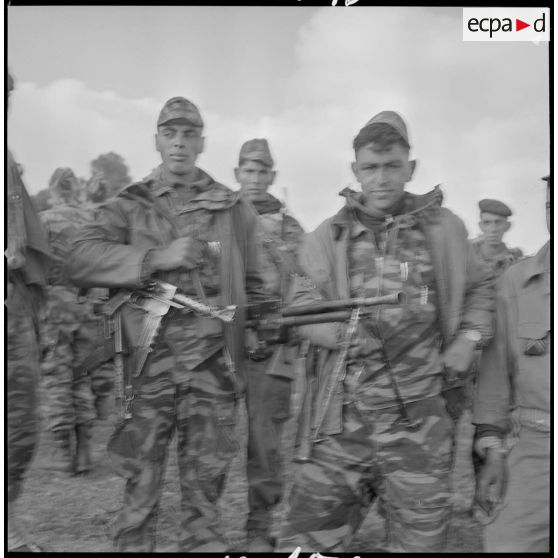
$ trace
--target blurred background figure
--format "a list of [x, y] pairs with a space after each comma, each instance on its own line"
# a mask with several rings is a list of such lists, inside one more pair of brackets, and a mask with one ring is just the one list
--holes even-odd
[[[248, 485], [247, 552], [272, 552], [275, 542], [271, 536], [273, 512], [283, 493], [284, 474], [281, 441], [283, 426], [290, 415], [291, 390], [295, 372], [293, 364], [298, 356], [299, 344], [294, 339], [290, 343], [267, 347], [264, 341], [256, 340], [253, 347], [249, 348], [245, 365], [247, 380], [246, 398], [248, 417], [247, 479]], [[296, 261], [298, 250], [303, 239], [304, 232], [297, 220], [287, 214], [284, 205], [268, 191], [277, 176], [267, 139], [251, 139], [242, 145], [239, 155], [239, 163], [234, 172], [242, 196], [251, 202], [258, 214], [258, 233], [263, 246], [262, 271], [268, 296], [287, 302], [292, 288], [292, 279], [298, 271]]]
[[479, 224], [482, 234], [471, 242], [474, 247], [476, 252], [483, 260], [489, 264], [496, 276], [500, 276], [511, 264], [519, 260], [523, 255], [521, 249], [517, 248], [508, 248], [503, 241], [504, 236], [511, 226], [509, 218], [512, 214], [511, 209], [501, 201], [493, 199], [484, 199], [479, 202], [480, 218]]
[[40, 216], [47, 233], [51, 248], [56, 260], [49, 276], [48, 298], [42, 326], [42, 354], [41, 367], [44, 392], [44, 410], [47, 421], [47, 428], [52, 437], [51, 451], [45, 467], [67, 473], [85, 473], [92, 467], [92, 460], [90, 443], [93, 420], [97, 417], [105, 420], [110, 413], [111, 370], [105, 365], [102, 373], [93, 372], [91, 376], [81, 373], [80, 364], [94, 349], [96, 343], [102, 334], [100, 321], [93, 311], [94, 296], [103, 297], [104, 291], [82, 297], [78, 288], [72, 285], [64, 271], [64, 265], [70, 244], [80, 226], [93, 218], [93, 212], [83, 206], [80, 181], [70, 168], [56, 168], [49, 182], [52, 208], [41, 212]]
[[[8, 552], [38, 552], [43, 551], [27, 535], [16, 510], [16, 504], [22, 490], [24, 476], [29, 467], [38, 443], [39, 423], [37, 388], [39, 372], [38, 314], [43, 303], [50, 259], [50, 252], [45, 233], [21, 177], [21, 168], [8, 150], [7, 155], [7, 248], [5, 254], [7, 262], [7, 295], [6, 299], [7, 317], [6, 327], [7, 377], [6, 383], [7, 399], [8, 521], [7, 548]], [[14, 86], [13, 77], [8, 72], [7, 81], [7, 103]]]

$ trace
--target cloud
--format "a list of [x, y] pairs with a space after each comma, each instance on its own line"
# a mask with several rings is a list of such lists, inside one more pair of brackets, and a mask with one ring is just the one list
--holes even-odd
[[[287, 187], [290, 209], [309, 231], [340, 208], [339, 190], [351, 183], [352, 140], [362, 125], [378, 110], [391, 109], [401, 112], [409, 124], [414, 156], [419, 160], [417, 174], [408, 189], [421, 193], [442, 182], [447, 205], [463, 218], [472, 235], [476, 233], [477, 201], [484, 197], [498, 197], [509, 203], [516, 212], [508, 241], [532, 253], [548, 238], [543, 218], [545, 190], [539, 179], [549, 169], [548, 74], [548, 49], [528, 43], [464, 43], [461, 39], [461, 10], [422, 8], [378, 8], [354, 6], [340, 9], [322, 8], [300, 29], [295, 49], [295, 65], [289, 79], [282, 83], [283, 109], [271, 113], [231, 116], [227, 109], [228, 90], [223, 90], [223, 104], [217, 111], [205, 111], [202, 98], [199, 105], [206, 123], [206, 150], [198, 163], [218, 180], [235, 188], [233, 171], [241, 143], [252, 137], [268, 137], [277, 166], [279, 178], [271, 191], [282, 198]], [[45, 187], [53, 170], [60, 165], [73, 167], [79, 176], [89, 177], [89, 162], [103, 152], [114, 151], [125, 157], [134, 180], [143, 177], [160, 161], [153, 147], [154, 122], [165, 99], [148, 97], [128, 98], [112, 91], [96, 91], [79, 80], [65, 79], [40, 87], [30, 82], [17, 83], [9, 119], [9, 143], [15, 157], [23, 164], [28, 187], [33, 193]], [[213, 88], [233, 70], [214, 65], [208, 58], [205, 85]], [[254, 66], [254, 79], [264, 79], [273, 69]]]

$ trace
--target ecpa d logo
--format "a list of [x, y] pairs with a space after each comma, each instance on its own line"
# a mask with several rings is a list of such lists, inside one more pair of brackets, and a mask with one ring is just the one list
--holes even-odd
[[546, 8], [463, 8], [463, 41], [549, 41], [550, 19], [550, 10]]

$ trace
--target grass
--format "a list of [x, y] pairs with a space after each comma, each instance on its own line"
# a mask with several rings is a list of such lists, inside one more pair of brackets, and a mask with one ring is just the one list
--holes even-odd
[[[75, 477], [47, 470], [43, 467], [49, 457], [51, 440], [47, 432], [42, 433], [39, 448], [28, 474], [19, 504], [20, 515], [28, 531], [37, 543], [49, 552], [111, 552], [112, 547], [107, 528], [120, 509], [124, 480], [112, 473], [105, 448], [112, 426], [110, 420], [96, 423], [93, 435], [95, 468], [88, 476]], [[481, 540], [482, 528], [468, 513], [473, 495], [473, 478], [470, 455], [472, 429], [469, 414], [465, 414], [459, 426], [457, 456], [453, 479], [455, 494], [448, 548], [447, 552], [482, 552]], [[241, 451], [232, 462], [225, 491], [220, 503], [223, 527], [230, 543], [230, 552], [243, 551], [247, 505], [244, 455]], [[162, 496], [157, 538], [157, 552], [175, 552], [177, 521], [180, 504], [175, 448], [174, 443], [171, 449]], [[373, 507], [348, 551], [372, 552], [381, 550], [382, 522]], [[238, 428], [242, 447], [246, 444], [246, 420], [244, 406], [240, 407]], [[281, 503], [276, 510], [276, 528], [286, 507]], [[292, 432], [292, 425], [287, 424], [286, 437]]]

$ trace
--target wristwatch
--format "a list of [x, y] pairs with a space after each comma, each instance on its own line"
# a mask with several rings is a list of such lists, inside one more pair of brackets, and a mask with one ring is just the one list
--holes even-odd
[[463, 330], [462, 333], [464, 337], [474, 343], [476, 348], [479, 348], [482, 338], [481, 333], [477, 330]]

